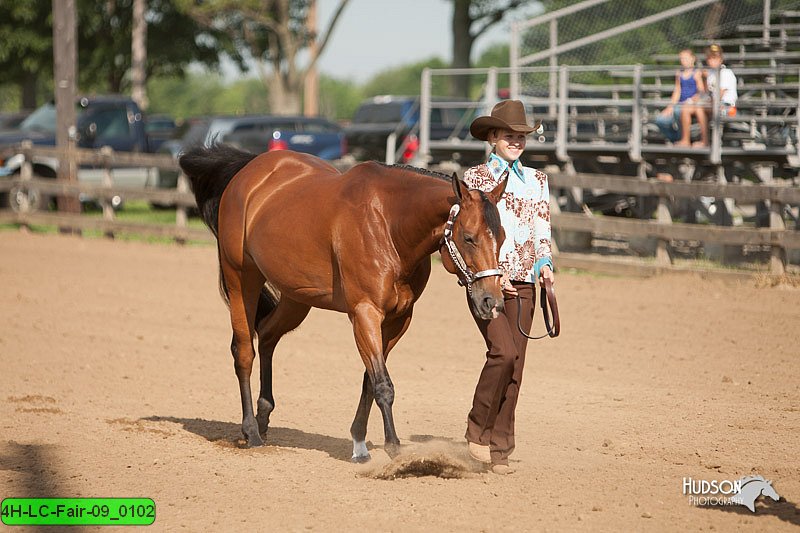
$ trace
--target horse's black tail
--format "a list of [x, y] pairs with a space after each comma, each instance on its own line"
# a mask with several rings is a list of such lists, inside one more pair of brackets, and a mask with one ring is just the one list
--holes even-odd
[[180, 167], [189, 179], [202, 218], [215, 235], [218, 236], [218, 216], [220, 200], [223, 192], [233, 177], [246, 165], [257, 156], [224, 144], [216, 144], [209, 147], [199, 146], [190, 149], [181, 156], [179, 160]]
[[[218, 238], [218, 220], [220, 200], [223, 192], [234, 176], [246, 165], [256, 157], [256, 155], [224, 144], [216, 144], [209, 147], [199, 146], [190, 149], [179, 158], [180, 167], [189, 179], [201, 216], [214, 235]], [[256, 319], [256, 325], [276, 307], [278, 299], [264, 286], [259, 297]], [[220, 269], [220, 291], [228, 306], [230, 302], [225, 282]]]

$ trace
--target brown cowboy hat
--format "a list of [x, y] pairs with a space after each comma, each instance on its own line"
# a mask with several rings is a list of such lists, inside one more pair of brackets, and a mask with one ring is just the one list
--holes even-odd
[[488, 140], [488, 135], [491, 130], [496, 129], [504, 129], [527, 134], [538, 130], [542, 121], [537, 121], [532, 127], [527, 124], [526, 116], [523, 103], [518, 100], [504, 100], [495, 105], [492, 110], [490, 116], [482, 116], [475, 119], [470, 126], [470, 132], [474, 138], [481, 140]]

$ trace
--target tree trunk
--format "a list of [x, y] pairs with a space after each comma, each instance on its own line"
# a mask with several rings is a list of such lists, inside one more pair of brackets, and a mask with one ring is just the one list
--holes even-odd
[[147, 53], [146, 48], [147, 26], [145, 19], [146, 0], [134, 0], [133, 6], [132, 50], [131, 81], [132, 85], [131, 92], [132, 99], [138, 104], [141, 109], [146, 110], [148, 106], [148, 102], [146, 90], [146, 63]]
[[[470, 17], [469, 10], [471, 4], [471, 0], [454, 0], [454, 9], [452, 21], [453, 48], [452, 51], [452, 68], [469, 68], [471, 65], [470, 60], [471, 52], [475, 37], [471, 35], [470, 30], [473, 21]], [[470, 76], [462, 76], [460, 75], [451, 77], [451, 92], [453, 96], [469, 97]]]
[[268, 100], [271, 113], [277, 115], [294, 115], [301, 114], [300, 84], [294, 83], [295, 87], [291, 87], [289, 82], [285, 81], [280, 73], [275, 73], [268, 79], [269, 89], [269, 93]]
[[[316, 63], [308, 67], [305, 74], [303, 97], [303, 114], [306, 116], [315, 116], [319, 114], [318, 73]], [[311, 0], [308, 11], [306, 22], [306, 28], [309, 34], [313, 36], [308, 48], [310, 57], [315, 57], [318, 53], [316, 0]]]
[[37, 106], [37, 92], [38, 78], [37, 73], [27, 72], [21, 86], [21, 95], [22, 109], [29, 110], [35, 109]]

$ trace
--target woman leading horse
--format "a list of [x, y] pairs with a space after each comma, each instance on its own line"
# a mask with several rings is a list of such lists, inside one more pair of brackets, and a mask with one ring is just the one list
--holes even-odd
[[[502, 193], [502, 185], [486, 193], [469, 189], [456, 178], [409, 167], [391, 167], [372, 162], [358, 165], [343, 174], [317, 157], [286, 151], [269, 152], [257, 156], [225, 145], [194, 148], [180, 158], [180, 166], [189, 178], [203, 219], [217, 237], [221, 290], [229, 305], [233, 335], [231, 350], [240, 390], [243, 415], [242, 430], [249, 446], [261, 446], [275, 402], [272, 391], [272, 357], [280, 337], [299, 326], [312, 306], [347, 313], [352, 324], [356, 345], [366, 369], [359, 403], [351, 428], [354, 461], [367, 461], [366, 432], [369, 412], [374, 399], [382, 413], [387, 453], [396, 454], [399, 444], [392, 414], [394, 388], [385, 364], [389, 353], [408, 328], [414, 305], [425, 287], [430, 274], [430, 256], [447, 241], [461, 259], [460, 277], [468, 286], [473, 312], [484, 320], [496, 316], [504, 308], [497, 259], [504, 236], [495, 204]], [[257, 333], [261, 383], [255, 417], [249, 381], [255, 356], [253, 340]]]

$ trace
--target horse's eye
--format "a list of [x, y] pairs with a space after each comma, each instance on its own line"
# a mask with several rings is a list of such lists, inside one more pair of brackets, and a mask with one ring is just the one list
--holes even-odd
[[474, 237], [470, 235], [466, 234], [464, 236], [464, 240], [466, 243], [474, 246], [476, 243]]

